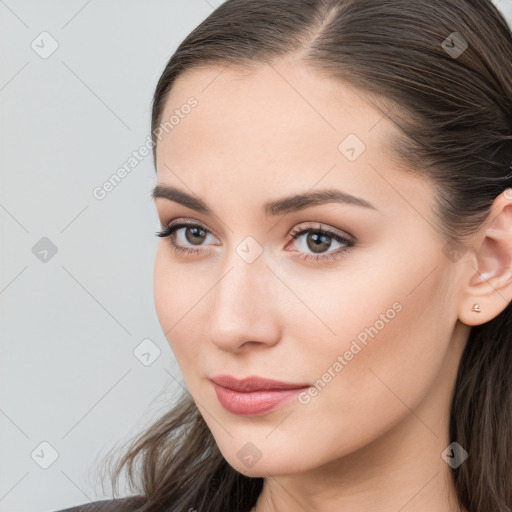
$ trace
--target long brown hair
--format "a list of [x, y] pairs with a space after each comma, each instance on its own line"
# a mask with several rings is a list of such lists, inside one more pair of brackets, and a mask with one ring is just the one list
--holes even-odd
[[[430, 179], [436, 188], [435, 212], [438, 231], [445, 238], [450, 258], [464, 247], [464, 238], [482, 226], [488, 216], [492, 202], [512, 181], [512, 34], [505, 18], [489, 0], [226, 0], [182, 41], [168, 62], [158, 82], [153, 99], [152, 126], [154, 156], [165, 103], [174, 81], [185, 71], [198, 66], [223, 65], [242, 68], [264, 64], [294, 54], [316, 74], [345, 81], [365, 93], [399, 128], [399, 136], [390, 141], [396, 163], [407, 172], [417, 172]], [[458, 442], [469, 454], [469, 458], [452, 472], [459, 503], [470, 512], [512, 512], [512, 310], [509, 302], [503, 312], [487, 323], [472, 328], [459, 367], [450, 413], [450, 440]], [[110, 475], [114, 486], [124, 468], [131, 488], [146, 497], [140, 512], [180, 511], [215, 512], [248, 511], [255, 503], [263, 485], [263, 478], [248, 478], [228, 465], [190, 395], [185, 391], [174, 406], [133, 441]]]

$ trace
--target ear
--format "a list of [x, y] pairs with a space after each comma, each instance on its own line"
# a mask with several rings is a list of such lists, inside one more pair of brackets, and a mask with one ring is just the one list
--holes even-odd
[[[470, 267], [463, 277], [466, 283], [459, 306], [459, 320], [463, 323], [469, 325], [478, 325], [488, 322], [501, 313], [512, 300], [512, 188], [506, 188], [494, 201], [489, 215], [483, 227], [472, 237], [471, 250], [473, 258]], [[473, 304], [479, 304], [480, 312], [472, 311]]]

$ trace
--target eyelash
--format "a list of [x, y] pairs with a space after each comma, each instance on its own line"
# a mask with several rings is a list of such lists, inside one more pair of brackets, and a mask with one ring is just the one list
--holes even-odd
[[[344, 256], [351, 251], [355, 243], [351, 240], [336, 233], [328, 230], [322, 229], [319, 224], [318, 226], [309, 225], [304, 227], [292, 230], [290, 234], [291, 238], [295, 240], [307, 233], [313, 233], [326, 236], [335, 240], [340, 243], [345, 244], [345, 247], [335, 251], [331, 251], [322, 255], [314, 255], [301, 253], [300, 259], [308, 261], [322, 262], [336, 260]], [[184, 227], [193, 228], [198, 227], [207, 234], [213, 234], [213, 232], [207, 228], [195, 223], [184, 221], [173, 224], [162, 226], [162, 230], [154, 234], [159, 237], [167, 238], [171, 247], [176, 253], [197, 254], [201, 252], [201, 249], [192, 249], [188, 247], [183, 247], [176, 244], [173, 240], [173, 236], [175, 232]]]

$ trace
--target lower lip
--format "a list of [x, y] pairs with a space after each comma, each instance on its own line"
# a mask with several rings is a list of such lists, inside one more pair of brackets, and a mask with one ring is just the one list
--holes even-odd
[[225, 388], [213, 383], [214, 388], [220, 403], [231, 413], [243, 416], [255, 416], [268, 413], [289, 402], [295, 398], [299, 393], [307, 388], [303, 388], [246, 392], [238, 392]]

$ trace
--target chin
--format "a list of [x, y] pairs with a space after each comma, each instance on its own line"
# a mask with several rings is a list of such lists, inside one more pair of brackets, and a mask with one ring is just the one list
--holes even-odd
[[270, 446], [268, 442], [263, 446], [264, 443], [260, 443], [259, 447], [249, 441], [244, 443], [239, 440], [227, 446], [218, 447], [227, 463], [237, 471], [245, 476], [253, 478], [283, 475], [287, 475], [308, 470], [307, 469], [304, 458], [299, 451], [292, 447], [288, 450], [282, 446]]

